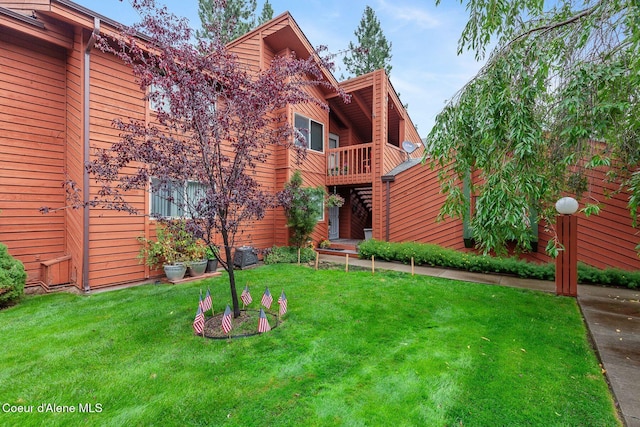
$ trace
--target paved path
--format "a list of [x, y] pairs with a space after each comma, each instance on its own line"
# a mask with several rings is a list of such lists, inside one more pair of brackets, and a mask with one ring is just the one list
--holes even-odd
[[[640, 427], [640, 290], [634, 290], [585, 285], [578, 285], [578, 302], [596, 350], [601, 360], [624, 423], [629, 427]], [[531, 289], [555, 293], [555, 283], [551, 281], [533, 280], [512, 277], [426, 267], [415, 267], [414, 272], [418, 274], [481, 283], [508, 286]], [[375, 269], [382, 269], [411, 272], [411, 267], [403, 264], [375, 261]], [[319, 255], [322, 262], [345, 263], [345, 256]], [[371, 261], [349, 257], [349, 264], [371, 269]]]

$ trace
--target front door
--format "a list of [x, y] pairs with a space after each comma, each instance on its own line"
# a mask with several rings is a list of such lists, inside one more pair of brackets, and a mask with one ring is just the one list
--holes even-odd
[[339, 207], [328, 207], [329, 215], [329, 240], [335, 240], [339, 238]]

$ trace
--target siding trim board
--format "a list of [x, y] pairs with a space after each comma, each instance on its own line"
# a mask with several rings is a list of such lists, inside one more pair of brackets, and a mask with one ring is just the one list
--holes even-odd
[[[91, 54], [100, 31], [100, 19], [94, 16], [94, 27], [84, 50], [83, 77], [83, 92], [84, 96], [83, 101], [83, 160], [85, 165], [89, 163], [90, 159], [90, 111], [91, 89]], [[85, 293], [91, 290], [89, 278], [90, 270], [89, 256], [90, 244], [90, 237], [89, 233], [90, 221], [91, 216], [89, 203], [90, 197], [90, 181], [88, 171], [83, 167], [83, 228], [82, 251], [82, 285]]]

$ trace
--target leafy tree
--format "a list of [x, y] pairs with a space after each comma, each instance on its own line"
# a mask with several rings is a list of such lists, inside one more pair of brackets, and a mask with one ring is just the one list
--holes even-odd
[[280, 197], [281, 202], [284, 207], [287, 220], [286, 224], [290, 231], [290, 238], [291, 244], [299, 248], [305, 246], [310, 236], [317, 224], [318, 219], [322, 214], [323, 205], [322, 202], [326, 193], [323, 187], [302, 187], [303, 182], [301, 173], [297, 169], [286, 184], [285, 188]]
[[[440, 180], [447, 198], [441, 210], [441, 216], [467, 217], [471, 203], [463, 188], [469, 183], [471, 193], [476, 195], [474, 216], [470, 219], [474, 237], [485, 252], [492, 250], [503, 252], [507, 241], [516, 240], [520, 249], [527, 249], [531, 231], [529, 217], [552, 225], [555, 215], [553, 204], [564, 193], [575, 194], [579, 199], [593, 181], [593, 170], [604, 165], [609, 171], [605, 179], [615, 182], [619, 191], [627, 191], [631, 194], [629, 206], [635, 227], [640, 194], [639, 145], [640, 115], [640, 9], [635, 1], [612, 0], [588, 1], [562, 0], [548, 3], [540, 0], [468, 0], [469, 20], [459, 40], [458, 53], [468, 49], [474, 50], [478, 59], [483, 58], [488, 47], [496, 44], [482, 70], [448, 102], [428, 136], [428, 145], [433, 164], [441, 167]], [[590, 196], [584, 214], [598, 213], [600, 201]], [[553, 255], [558, 254], [557, 238], [551, 241], [546, 250]]]
[[356, 46], [353, 42], [349, 42], [348, 52], [343, 59], [347, 71], [357, 76], [362, 75], [380, 69], [385, 69], [388, 76], [391, 72], [392, 66], [390, 65], [392, 44], [388, 42], [384, 35], [379, 21], [374, 11], [370, 6], [366, 6], [362, 18], [358, 27], [354, 33], [358, 41]]
[[[127, 200], [127, 193], [132, 190], [147, 189], [152, 176], [152, 190], [157, 193], [178, 183], [197, 182], [202, 186], [195, 197], [167, 199], [180, 206], [193, 220], [189, 222], [190, 231], [204, 239], [208, 245], [213, 245], [216, 231], [222, 237], [224, 258], [219, 261], [229, 274], [231, 296], [236, 317], [240, 314], [232, 258], [236, 236], [253, 221], [263, 218], [266, 210], [278, 205], [277, 197], [256, 179], [257, 168], [266, 161], [273, 147], [279, 145], [296, 149], [294, 141], [299, 135], [278, 111], [285, 111], [284, 107], [299, 104], [313, 104], [327, 110], [326, 104], [310, 95], [309, 86], [319, 86], [340, 91], [324, 79], [320, 68], [329, 66], [315, 54], [305, 61], [292, 55], [275, 57], [267, 70], [252, 74], [227, 51], [220, 38], [198, 39], [197, 45], [193, 45], [191, 31], [185, 19], [179, 19], [164, 8], [158, 10], [152, 0], [135, 0], [131, 2], [141, 15], [142, 21], [114, 39], [104, 37], [99, 40], [99, 48], [116, 56], [129, 65], [141, 89], [154, 104], [159, 105], [156, 122], [147, 123], [125, 117], [114, 120], [114, 125], [120, 132], [120, 139], [107, 149], [97, 150], [87, 168], [92, 177], [102, 186], [92, 204], [136, 214], [136, 209]], [[146, 34], [143, 44], [136, 34]], [[68, 186], [71, 192], [76, 188], [72, 183]]]
[[256, 0], [199, 0], [198, 14], [202, 24], [203, 29], [197, 33], [201, 37], [211, 37], [214, 35], [222, 37], [222, 42], [227, 43], [247, 33], [257, 26], [273, 18], [273, 9], [268, 0], [266, 0], [259, 18], [256, 24], [255, 13], [257, 6]]

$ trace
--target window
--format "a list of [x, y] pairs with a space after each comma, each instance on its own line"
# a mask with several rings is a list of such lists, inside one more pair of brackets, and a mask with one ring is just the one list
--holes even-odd
[[310, 204], [313, 204], [319, 214], [317, 218], [317, 222], [321, 222], [324, 221], [324, 213], [325, 209], [324, 202], [324, 192], [314, 192], [310, 194]]
[[149, 108], [153, 111], [162, 111], [166, 113], [170, 113], [170, 100], [165, 90], [155, 85], [151, 85], [149, 88], [149, 95], [155, 95], [149, 98]]
[[294, 119], [294, 126], [306, 141], [302, 145], [314, 151], [323, 152], [324, 138], [324, 128], [323, 124], [312, 120], [299, 114], [295, 114]]
[[194, 181], [189, 181], [185, 183], [174, 182], [167, 188], [160, 188], [160, 181], [156, 178], [151, 178], [151, 201], [150, 212], [152, 217], [156, 217], [165, 218], [163, 217], [175, 218], [188, 216], [186, 206], [195, 202], [205, 197], [206, 188], [205, 185]]

